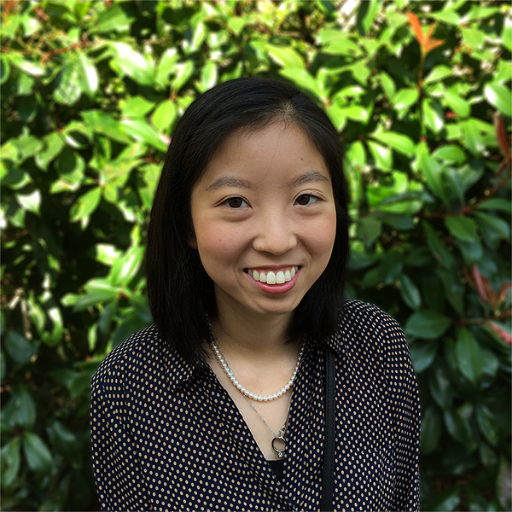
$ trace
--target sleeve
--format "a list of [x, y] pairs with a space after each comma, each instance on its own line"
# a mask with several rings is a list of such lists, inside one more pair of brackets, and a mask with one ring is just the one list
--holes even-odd
[[393, 510], [400, 511], [420, 511], [419, 474], [420, 428], [421, 420], [419, 391], [411, 360], [407, 343], [404, 333], [397, 325], [399, 330], [398, 343], [394, 346], [393, 363], [391, 372], [392, 386], [396, 391], [394, 398], [394, 420], [396, 478]]
[[91, 387], [91, 438], [93, 469], [96, 487], [98, 493], [101, 509], [107, 511], [151, 510], [151, 506], [146, 497], [145, 482], [128, 426], [123, 390], [116, 385], [118, 379], [111, 379], [111, 382], [103, 382], [97, 372], [92, 378]]

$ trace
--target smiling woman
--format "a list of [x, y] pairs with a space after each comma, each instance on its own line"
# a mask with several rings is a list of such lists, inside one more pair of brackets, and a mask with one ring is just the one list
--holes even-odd
[[100, 501], [104, 510], [320, 510], [415, 510], [419, 509], [418, 462], [419, 430], [418, 391], [404, 334], [395, 321], [374, 306], [357, 301], [343, 301], [348, 247], [347, 195], [342, 168], [342, 153], [337, 134], [323, 111], [295, 88], [274, 80], [242, 79], [226, 82], [205, 93], [189, 107], [177, 127], [168, 152], [152, 210], [147, 249], [148, 292], [155, 325], [133, 335], [107, 357], [93, 378], [91, 416], [94, 472]]

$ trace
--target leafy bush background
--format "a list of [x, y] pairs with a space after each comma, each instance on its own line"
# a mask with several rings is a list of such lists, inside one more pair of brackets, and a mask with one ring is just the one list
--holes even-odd
[[173, 128], [186, 107], [200, 93], [222, 81], [239, 76], [279, 77], [297, 85], [325, 108], [346, 147], [346, 169], [351, 191], [351, 249], [349, 295], [378, 304], [405, 326], [421, 390], [423, 413], [421, 473], [424, 510], [507, 510], [510, 506], [510, 211], [510, 153], [512, 14], [508, 2], [422, 1], [397, 0], [359, 3], [351, 21], [342, 15], [345, 2], [160, 1], [98, 2], [59, 1], [2, 2], [1, 50], [2, 324], [1, 372], [2, 410], [2, 510], [81, 510], [98, 508], [90, 468], [88, 421], [89, 379], [105, 354], [134, 331], [151, 323], [142, 268], [146, 227], [153, 194]]

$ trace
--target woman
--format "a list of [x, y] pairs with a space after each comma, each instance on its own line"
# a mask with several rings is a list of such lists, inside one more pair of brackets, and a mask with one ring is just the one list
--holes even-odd
[[[133, 335], [109, 354], [93, 378], [91, 415], [94, 472], [101, 505], [104, 510], [320, 510], [418, 510], [419, 398], [404, 333], [393, 319], [371, 304], [342, 300], [348, 251], [347, 199], [339, 137], [323, 111], [297, 89], [274, 80], [240, 79], [220, 84], [193, 102], [176, 127], [157, 190], [149, 225], [147, 259], [147, 284], [154, 325]], [[334, 433], [326, 443], [326, 356], [333, 353], [334, 385], [329, 385]]]

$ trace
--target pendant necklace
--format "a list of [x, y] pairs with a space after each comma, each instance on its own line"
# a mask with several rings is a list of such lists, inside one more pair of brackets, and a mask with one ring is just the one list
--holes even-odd
[[286, 438], [287, 424], [289, 415], [289, 411], [291, 402], [291, 396], [290, 398], [290, 402], [285, 423], [279, 432], [278, 436], [274, 432], [266, 422], [249, 399], [249, 398], [243, 395], [246, 400], [262, 421], [274, 437], [271, 443], [272, 448], [277, 454], [279, 458], [284, 458], [284, 455], [286, 447]]
[[229, 367], [227, 361], [218, 344], [210, 322], [208, 321], [210, 336], [210, 341], [216, 357], [220, 365], [232, 383], [241, 393], [268, 429], [273, 434], [272, 448], [277, 454], [279, 458], [284, 458], [286, 443], [286, 434], [291, 398], [288, 406], [288, 410], [286, 420], [278, 435], [272, 430], [250, 400], [263, 402], [272, 401], [280, 397], [288, 391], [293, 385], [304, 353], [305, 343], [302, 343], [296, 367], [289, 381], [279, 392], [272, 395], [264, 396], [254, 394], [245, 389], [238, 381]]

